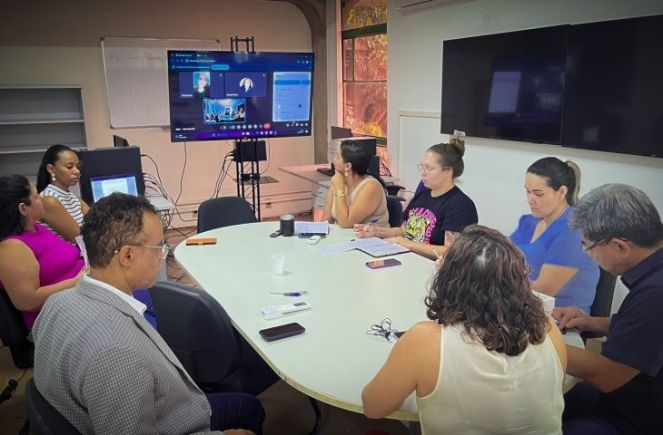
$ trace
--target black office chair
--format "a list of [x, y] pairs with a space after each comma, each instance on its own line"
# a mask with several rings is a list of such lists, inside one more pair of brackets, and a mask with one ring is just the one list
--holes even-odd
[[26, 383], [25, 395], [25, 399], [30, 426], [30, 433], [33, 435], [80, 435], [81, 433], [63, 416], [47, 401], [37, 389], [33, 378]]
[[178, 358], [191, 377], [203, 391], [209, 392], [240, 391], [257, 395], [279, 379], [276, 375], [238, 332], [234, 328], [226, 312], [216, 300], [204, 291], [170, 282], [162, 281], [157, 283], [149, 290], [157, 320], [157, 330]]
[[9, 346], [11, 355], [16, 368], [25, 369], [33, 366], [34, 350], [34, 345], [27, 338], [29, 332], [25, 326], [21, 314], [14, 306], [5, 290], [0, 287], [0, 338], [5, 346]]
[[398, 197], [390, 195], [386, 195], [387, 203], [387, 207], [389, 215], [389, 223], [390, 227], [400, 227], [403, 221], [403, 209], [401, 201]]
[[[614, 275], [600, 268], [600, 276], [598, 281], [594, 300], [590, 310], [590, 315], [596, 317], [609, 317], [611, 313], [614, 293], [617, 277]], [[584, 339], [600, 337], [601, 335], [590, 332], [582, 332], [580, 336]]]
[[222, 197], [207, 200], [201, 203], [198, 210], [197, 231], [199, 233], [217, 228], [234, 225], [257, 222], [254, 212], [250, 204], [242, 198], [236, 197]]
[[[388, 195], [394, 196], [398, 196], [398, 193], [406, 187], [394, 183], [390, 183], [385, 185], [385, 191], [386, 189]], [[405, 198], [401, 198], [402, 201]]]

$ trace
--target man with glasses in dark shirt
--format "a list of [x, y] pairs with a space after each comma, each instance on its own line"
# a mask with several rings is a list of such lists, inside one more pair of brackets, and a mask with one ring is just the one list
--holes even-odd
[[595, 189], [583, 197], [574, 208], [570, 223], [571, 227], [582, 232], [584, 249], [604, 269], [621, 277], [622, 282], [630, 290], [617, 313], [610, 317], [591, 317], [576, 308], [556, 308], [553, 313], [561, 329], [571, 328], [598, 333], [607, 336], [601, 355], [568, 345], [568, 372], [582, 380], [565, 397], [564, 434], [663, 434], [663, 428], [663, 282], [663, 224], [656, 208], [646, 195], [638, 189], [623, 184], [608, 184]]

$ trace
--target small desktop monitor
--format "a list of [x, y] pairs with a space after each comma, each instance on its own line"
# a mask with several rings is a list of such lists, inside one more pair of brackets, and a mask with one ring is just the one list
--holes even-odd
[[351, 129], [347, 128], [340, 127], [334, 126], [330, 126], [330, 131], [331, 139], [340, 139], [349, 138], [353, 136]]
[[116, 192], [119, 192], [135, 196], [138, 195], [137, 183], [135, 174], [122, 174], [116, 175], [98, 177], [94, 177], [90, 179], [93, 201], [96, 202], [102, 198]]
[[129, 146], [129, 142], [125, 138], [115, 135], [113, 135], [114, 148], [115, 147], [127, 147]]
[[102, 197], [116, 191], [137, 195], [143, 195], [145, 191], [145, 186], [142, 171], [140, 148], [136, 146], [116, 147], [83, 150], [79, 152], [81, 167], [80, 189], [82, 199], [90, 205]]

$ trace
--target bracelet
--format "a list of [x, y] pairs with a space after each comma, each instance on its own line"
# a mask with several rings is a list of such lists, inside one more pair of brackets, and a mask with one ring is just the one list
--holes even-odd
[[344, 191], [340, 190], [336, 190], [338, 191], [335, 191], [335, 195], [338, 199], [339, 198], [345, 197], [345, 195]]

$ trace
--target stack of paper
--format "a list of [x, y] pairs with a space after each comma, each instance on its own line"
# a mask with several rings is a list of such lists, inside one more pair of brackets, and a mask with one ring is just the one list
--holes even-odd
[[345, 252], [356, 249], [377, 258], [409, 252], [409, 250], [397, 244], [388, 242], [382, 239], [375, 237], [371, 238], [359, 239], [318, 248], [318, 253], [322, 255], [330, 255]]
[[409, 249], [395, 243], [390, 243], [382, 239], [375, 237], [371, 238], [361, 239], [354, 242], [355, 248], [376, 258], [394, 255], [409, 252]]
[[296, 234], [326, 235], [329, 234], [329, 226], [328, 222], [319, 222], [299, 221], [295, 221], [294, 230]]

